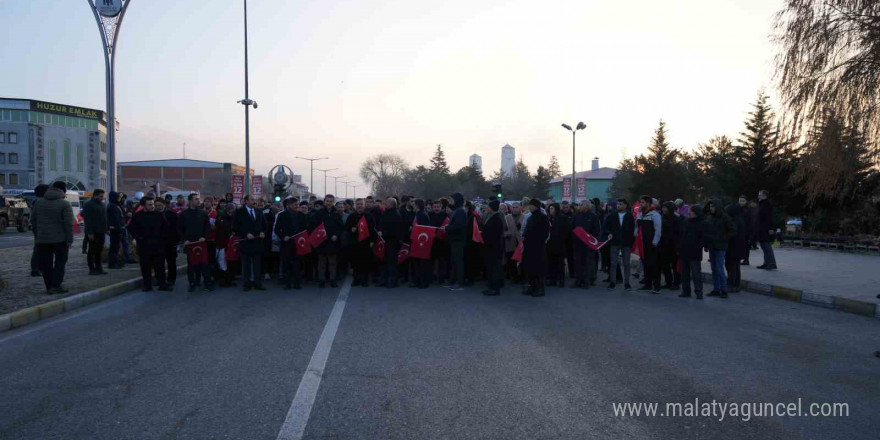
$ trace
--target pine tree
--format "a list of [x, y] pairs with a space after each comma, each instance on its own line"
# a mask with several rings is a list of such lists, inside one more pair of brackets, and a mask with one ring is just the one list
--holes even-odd
[[562, 172], [556, 156], [554, 155], [550, 158], [550, 162], [547, 168], [547, 171], [551, 178], [551, 179], [556, 178], [562, 176]]
[[750, 197], [757, 194], [760, 189], [774, 190], [774, 184], [779, 185], [781, 179], [776, 178], [779, 172], [776, 159], [778, 159], [781, 151], [778, 132], [774, 125], [775, 115], [768, 101], [768, 97], [763, 90], [758, 93], [757, 100], [753, 105], [753, 109], [749, 114], [749, 118], [745, 123], [745, 131], [740, 134], [739, 145], [737, 149], [737, 165], [742, 192]]
[[434, 172], [447, 175], [451, 172], [449, 168], [445, 158], [445, 154], [442, 149], [442, 145], [438, 144], [434, 155], [431, 160], [431, 170]]
[[686, 169], [680, 159], [680, 151], [670, 147], [667, 138], [666, 124], [661, 120], [658, 127], [655, 131], [646, 155], [636, 156], [635, 161], [638, 172], [634, 177], [632, 185], [633, 192], [639, 195], [647, 194], [660, 199], [670, 200], [680, 197], [686, 197], [689, 192]]
[[536, 197], [542, 200], [549, 198], [550, 182], [552, 178], [549, 172], [549, 169], [539, 165], [533, 180], [534, 184], [531, 193], [531, 197]]

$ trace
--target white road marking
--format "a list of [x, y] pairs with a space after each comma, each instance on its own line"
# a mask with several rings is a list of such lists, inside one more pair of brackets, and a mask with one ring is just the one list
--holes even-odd
[[302, 439], [322, 378], [327, 360], [349, 295], [352, 279], [348, 277], [342, 287], [323, 331], [314, 351], [306, 371], [303, 376], [289, 410], [277, 438], [279, 440], [297, 440]]

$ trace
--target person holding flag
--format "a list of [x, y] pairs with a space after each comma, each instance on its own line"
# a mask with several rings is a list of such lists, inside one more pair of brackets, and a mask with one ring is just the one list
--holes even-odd
[[623, 269], [624, 291], [631, 291], [630, 283], [631, 275], [630, 261], [631, 255], [630, 249], [635, 239], [634, 235], [635, 229], [635, 219], [629, 211], [629, 205], [626, 199], [617, 199], [616, 212], [607, 216], [602, 229], [607, 236], [605, 239], [609, 241], [610, 253], [609, 289], [614, 289], [617, 272], [620, 268], [618, 264], [618, 256]]
[[178, 235], [183, 241], [183, 248], [187, 255], [187, 275], [189, 283], [189, 292], [193, 292], [204, 278], [204, 290], [213, 291], [212, 281], [210, 275], [210, 267], [207, 263], [195, 262], [190, 253], [190, 245], [205, 242], [208, 234], [211, 229], [207, 214], [200, 206], [201, 202], [199, 194], [191, 193], [188, 197], [188, 208], [181, 212], [178, 219]]
[[414, 280], [413, 287], [424, 289], [429, 287], [431, 276], [431, 249], [433, 246], [434, 237], [436, 230], [431, 227], [431, 220], [425, 209], [425, 201], [422, 199], [414, 199], [415, 213], [413, 230], [411, 234], [411, 248], [409, 256], [411, 263]]
[[319, 288], [324, 288], [327, 282], [333, 288], [338, 287], [336, 263], [341, 241], [340, 236], [342, 228], [341, 218], [335, 209], [335, 198], [331, 193], [325, 196], [323, 205], [315, 204], [316, 210], [312, 218], [311, 223], [314, 228], [310, 237], [312, 245], [317, 254], [317, 276]]
[[156, 211], [154, 199], [146, 199], [143, 211], [131, 221], [129, 228], [137, 244], [143, 284], [142, 290], [146, 292], [152, 291], [152, 274], [155, 273], [159, 286], [159, 291], [172, 291], [173, 289], [167, 285], [164, 263], [164, 255], [168, 224], [164, 214]]
[[349, 251], [349, 257], [353, 272], [353, 281], [352, 286], [359, 286], [368, 287], [369, 283], [370, 270], [373, 260], [371, 245], [377, 238], [375, 227], [372, 216], [366, 212], [364, 199], [355, 199], [354, 205], [355, 209], [348, 217], [345, 224], [345, 232], [351, 234], [351, 243]]
[[464, 260], [465, 266], [465, 281], [464, 286], [472, 286], [477, 278], [479, 278], [482, 271], [483, 261], [481, 254], [482, 250], [482, 244], [480, 232], [480, 226], [482, 223], [482, 218], [471, 201], [466, 201], [465, 206], [467, 214], [466, 240]]
[[306, 241], [307, 225], [298, 211], [298, 205], [288, 198], [284, 203], [284, 210], [280, 212], [275, 222], [274, 231], [281, 241], [280, 249], [284, 280], [285, 290], [295, 289], [301, 290], [301, 273], [299, 269], [299, 241]]
[[483, 255], [485, 264], [486, 276], [488, 283], [488, 289], [483, 291], [483, 294], [487, 296], [499, 296], [502, 283], [502, 262], [504, 258], [505, 250], [504, 225], [504, 220], [500, 210], [500, 200], [493, 200], [488, 203], [490, 212], [485, 220], [482, 233], [483, 243]]
[[464, 289], [461, 287], [465, 281], [465, 250], [468, 216], [465, 210], [464, 198], [461, 193], [455, 193], [452, 195], [453, 203], [451, 206], [454, 210], [451, 214], [449, 224], [442, 228], [446, 233], [450, 249], [450, 255], [449, 260], [452, 264], [453, 279], [451, 284], [447, 287], [453, 291], [460, 291]]
[[398, 254], [400, 243], [400, 239], [404, 234], [403, 232], [404, 228], [399, 210], [397, 208], [397, 200], [392, 197], [388, 197], [385, 203], [385, 210], [382, 214], [379, 226], [378, 236], [385, 241], [385, 253], [383, 261], [380, 263], [381, 271], [379, 287], [395, 288], [398, 286], [397, 273]]
[[445, 232], [442, 228], [449, 224], [449, 217], [444, 209], [445, 199], [433, 200], [431, 212], [427, 215], [429, 215], [431, 226], [438, 229], [435, 240], [439, 239], [441, 242], [435, 242], [431, 250], [431, 257], [430, 261], [432, 272], [436, 273], [437, 281], [439, 285], [444, 285], [449, 277], [449, 244]]
[[[597, 252], [588, 246], [584, 241], [576, 237], [573, 241], [573, 251], [575, 263], [575, 281], [571, 287], [587, 289], [591, 286], [595, 285], [597, 278]], [[578, 213], [574, 216], [572, 227], [573, 234], [578, 228], [593, 237], [600, 236], [600, 224], [598, 216], [593, 211], [591, 201], [585, 200], [578, 207]]]

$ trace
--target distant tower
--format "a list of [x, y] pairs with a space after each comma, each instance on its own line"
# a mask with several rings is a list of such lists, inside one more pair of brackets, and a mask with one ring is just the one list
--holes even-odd
[[504, 175], [511, 176], [513, 173], [515, 165], [515, 148], [507, 144], [502, 147], [501, 160], [501, 170]]
[[482, 172], [482, 157], [476, 154], [474, 154], [469, 157], [469, 166], [477, 168], [481, 174]]

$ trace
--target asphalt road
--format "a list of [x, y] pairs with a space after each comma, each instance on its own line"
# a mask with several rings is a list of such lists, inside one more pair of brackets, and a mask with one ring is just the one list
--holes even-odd
[[[16, 231], [15, 228], [8, 228], [4, 234], [0, 234], [0, 249], [5, 249], [10, 248], [27, 246], [28, 247], [32, 247], [34, 243], [34, 236], [32, 231], [20, 232]], [[74, 245], [82, 245], [83, 233], [74, 234]]]
[[[880, 361], [871, 354], [880, 347], [880, 321], [746, 293], [723, 299], [680, 299], [666, 290], [661, 296], [624, 291], [549, 289], [545, 298], [523, 297], [510, 288], [500, 297], [482, 297], [477, 290], [352, 288], [336, 307], [344, 307], [323, 374], [306, 373], [336, 303], [340, 289], [245, 293], [229, 289], [208, 294], [183, 292], [181, 282], [176, 293], [132, 293], [53, 320], [0, 335], [0, 439], [273, 439], [278, 437], [305, 373], [321, 379], [302, 438], [316, 439], [561, 439], [608, 438], [778, 439], [799, 438], [848, 439], [877, 438], [880, 415]], [[849, 417], [755, 417], [748, 421], [725, 417], [615, 417], [611, 403], [642, 402], [798, 402], [847, 402]]]

